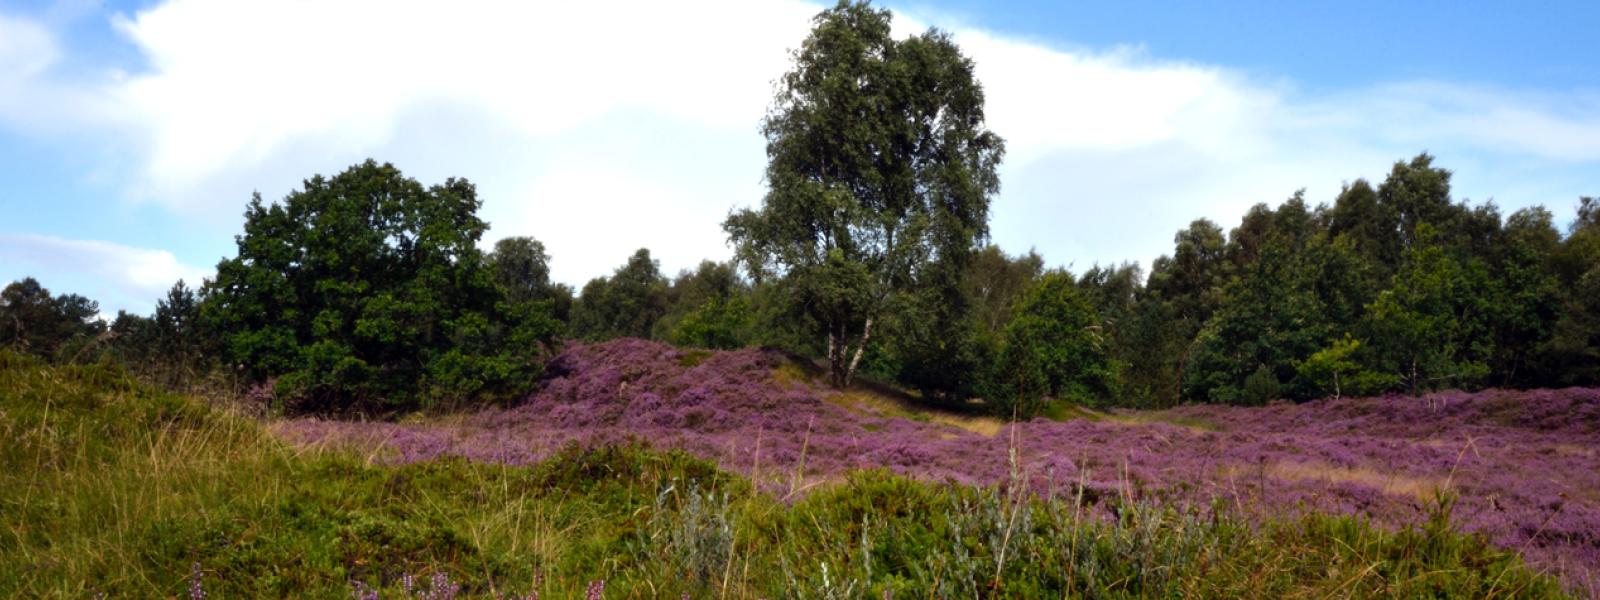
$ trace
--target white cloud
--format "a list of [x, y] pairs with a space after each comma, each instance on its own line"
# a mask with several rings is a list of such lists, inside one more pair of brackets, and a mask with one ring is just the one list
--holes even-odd
[[42, 25], [34, 21], [0, 14], [0, 119], [20, 123], [33, 116], [35, 105], [32, 98], [39, 88], [38, 77], [59, 60], [60, 50], [54, 35]]
[[30, 20], [0, 15], [0, 86], [12, 85], [36, 75], [50, 66], [59, 58], [59, 51], [54, 36], [43, 26]]
[[[310, 2], [171, 0], [115, 22], [148, 63], [142, 71], [32, 97], [25, 109], [68, 111], [133, 143], [134, 196], [219, 227], [222, 245], [251, 189], [277, 199], [311, 173], [331, 173], [369, 156], [393, 162], [424, 183], [459, 174], [477, 182], [494, 237], [535, 234], [553, 252], [555, 277], [574, 284], [610, 271], [637, 247], [650, 247], [669, 272], [727, 254], [719, 224], [729, 208], [759, 201], [764, 154], [758, 126], [777, 79], [821, 6], [792, 0], [713, 0], [692, 4], [646, 2], [545, 4], [469, 1], [440, 5], [378, 1]], [[1434, 82], [1391, 83], [1317, 97], [1300, 92], [1290, 83], [1208, 65], [1152, 57], [1135, 47], [1100, 51], [1058, 47], [916, 13], [897, 16], [897, 32], [919, 31], [927, 22], [947, 27], [974, 61], [988, 94], [989, 125], [1009, 141], [1001, 195], [994, 206], [993, 236], [1012, 251], [1035, 245], [1054, 263], [1149, 259], [1170, 249], [1172, 232], [1201, 215], [1231, 226], [1250, 203], [1278, 201], [1304, 186], [1313, 201], [1330, 200], [1342, 182], [1358, 177], [1381, 178], [1391, 162], [1427, 149], [1458, 171], [1458, 194], [1516, 205], [1545, 202], [1560, 213], [1594, 177], [1571, 174], [1600, 161], [1600, 99], [1581, 93], [1537, 93]], [[31, 89], [48, 74], [56, 42], [36, 27], [0, 19], [0, 27], [34, 32], [0, 43], [0, 66], [26, 64]]]
[[110, 315], [123, 308], [143, 315], [153, 309], [155, 299], [162, 296], [180, 278], [192, 287], [198, 287], [211, 270], [183, 264], [171, 251], [139, 248], [98, 240], [77, 240], [38, 235], [0, 235], [0, 263], [19, 272], [0, 272], [7, 281], [29, 275], [35, 276], [55, 293], [77, 293], [101, 302], [101, 311]]
[[223, 171], [251, 169], [308, 140], [336, 155], [357, 155], [395, 140], [420, 144], [395, 124], [420, 106], [446, 104], [470, 107], [531, 140], [583, 128], [614, 112], [642, 108], [662, 118], [694, 122], [706, 127], [752, 130], [771, 92], [767, 81], [783, 70], [786, 45], [803, 35], [813, 9], [798, 3], [719, 1], [692, 7], [650, 1], [621, 7], [608, 3], [537, 3], [461, 2], [445, 6], [374, 1], [297, 3], [267, 1], [216, 3], [176, 0], [119, 21], [118, 27], [150, 58], [151, 70], [120, 83], [112, 91], [146, 128], [149, 160], [145, 174], [150, 197], [182, 206], [198, 200], [187, 193], [196, 181]]
[[[1285, 81], [1267, 81], [1222, 67], [1151, 58], [1139, 49], [1119, 48], [1109, 52], [1069, 51], [956, 25], [953, 37], [974, 60], [987, 93], [989, 125], [1008, 139], [1008, 157], [1002, 169], [1003, 191], [994, 209], [994, 238], [1015, 251], [1034, 245], [1052, 262], [1077, 266], [1133, 260], [1143, 263], [1171, 250], [1172, 234], [1195, 218], [1208, 217], [1225, 227], [1233, 226], [1252, 203], [1276, 203], [1305, 187], [1312, 202], [1331, 202], [1342, 184], [1357, 178], [1382, 179], [1391, 163], [1430, 150], [1443, 166], [1465, 172], [1455, 178], [1457, 197], [1497, 198], [1509, 208], [1543, 203], [1563, 215], [1580, 188], [1535, 184], [1550, 171], [1600, 163], [1600, 97], [1591, 92], [1539, 94], [1434, 82], [1379, 84], [1325, 98], [1305, 96]], [[1592, 174], [1581, 185], [1600, 185]]]

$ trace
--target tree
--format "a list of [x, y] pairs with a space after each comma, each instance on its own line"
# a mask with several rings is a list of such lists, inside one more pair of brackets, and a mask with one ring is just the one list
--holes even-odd
[[696, 269], [682, 271], [674, 281], [668, 292], [669, 306], [666, 316], [657, 323], [658, 337], [678, 345], [704, 348], [731, 349], [743, 346], [748, 340], [752, 318], [749, 299], [750, 291], [733, 264], [703, 261]]
[[1012, 315], [1012, 305], [1044, 272], [1044, 260], [1035, 250], [1013, 257], [1007, 255], [1000, 247], [991, 244], [985, 247], [973, 257], [968, 266], [967, 284], [971, 287], [970, 295], [977, 304], [980, 320], [985, 331], [997, 337], [1002, 334]]
[[994, 358], [994, 338], [986, 330], [972, 286], [963, 281], [971, 272], [958, 271], [946, 261], [937, 263], [920, 274], [914, 286], [900, 294], [896, 305], [892, 307], [884, 329], [893, 337], [879, 348], [888, 348], [886, 360], [893, 376], [902, 384], [920, 391], [925, 399], [959, 402], [980, 394], [982, 376]]
[[1056, 398], [1087, 405], [1100, 405], [1115, 395], [1115, 370], [1101, 320], [1089, 298], [1068, 273], [1054, 272], [1044, 276], [1017, 304], [1015, 316], [1008, 327], [987, 398], [1000, 416], [1027, 419], [1040, 413], [1045, 398]]
[[1358, 179], [1343, 188], [1328, 213], [1328, 224], [1329, 234], [1336, 237], [1345, 236], [1364, 259], [1387, 269], [1392, 269], [1393, 261], [1398, 260], [1398, 222], [1380, 205], [1378, 194], [1365, 179]]
[[603, 277], [594, 279], [585, 285], [573, 311], [573, 331], [579, 337], [590, 340], [601, 340], [622, 337], [650, 338], [656, 324], [666, 313], [668, 306], [668, 284], [648, 250], [640, 248], [609, 278]]
[[44, 357], [53, 357], [66, 346], [92, 338], [105, 331], [105, 324], [97, 319], [98, 306], [96, 302], [75, 294], [65, 294], [54, 296], [33, 277], [13, 282], [0, 291], [0, 347], [12, 347]]
[[480, 205], [474, 185], [457, 177], [427, 188], [392, 166], [369, 160], [330, 178], [315, 176], [281, 202], [268, 205], [256, 194], [246, 209], [244, 233], [237, 237], [238, 256], [219, 262], [216, 279], [207, 286], [201, 314], [221, 337], [227, 357], [255, 381], [276, 380], [276, 391], [289, 410], [336, 410], [413, 407], [439, 401], [469, 401], [508, 397], [524, 391], [535, 380], [555, 342], [556, 323], [545, 311], [515, 310], [504, 300], [477, 242], [488, 226], [475, 215]]
[[495, 279], [507, 301], [518, 304], [544, 302], [549, 302], [554, 318], [563, 321], [569, 320], [573, 299], [573, 292], [570, 286], [554, 283], [550, 279], [549, 257], [542, 243], [532, 237], [516, 236], [498, 240], [488, 258]]
[[1576, 211], [1577, 215], [1553, 260], [1555, 273], [1561, 287], [1561, 313], [1554, 326], [1551, 338], [1541, 350], [1544, 373], [1549, 373], [1559, 385], [1593, 385], [1600, 380], [1600, 198], [1581, 197]]
[[1544, 365], [1540, 355], [1552, 337], [1561, 311], [1561, 287], [1553, 264], [1560, 245], [1560, 236], [1549, 211], [1540, 206], [1515, 211], [1507, 220], [1493, 253], [1497, 295], [1493, 311], [1494, 353], [1489, 367], [1501, 385], [1526, 385], [1558, 377], [1557, 373], [1539, 371]]
[[846, 387], [874, 333], [873, 326], [931, 263], [946, 262], [958, 273], [986, 235], [990, 197], [999, 190], [996, 168], [1003, 153], [1003, 141], [984, 126], [984, 94], [973, 73], [974, 66], [944, 32], [933, 30], [900, 41], [891, 37], [891, 13], [859, 3], [842, 3], [816, 16], [811, 34], [793, 55], [794, 67], [779, 80], [774, 106], [762, 124], [767, 143], [769, 189], [759, 210], [744, 209], [731, 215], [724, 224], [739, 258], [757, 282], [776, 275], [788, 280], [792, 300], [815, 324], [814, 336], [826, 339], [832, 384]]
[[1374, 333], [1373, 343], [1383, 357], [1387, 371], [1399, 377], [1413, 395], [1447, 384], [1458, 386], [1474, 386], [1489, 374], [1488, 360], [1494, 352], [1491, 331], [1491, 282], [1486, 267], [1476, 259], [1462, 261], [1452, 256], [1436, 240], [1432, 227], [1425, 224], [1417, 229], [1417, 243], [1406, 250], [1403, 264], [1393, 277], [1390, 288], [1380, 293], [1368, 309], [1368, 329]]
[[1142, 347], [1150, 352], [1141, 353], [1139, 362], [1131, 366], [1134, 371], [1160, 377], [1166, 381], [1147, 381], [1139, 387], [1161, 390], [1162, 404], [1176, 404], [1181, 397], [1195, 337], [1222, 303], [1224, 289], [1231, 276], [1222, 229], [1208, 219], [1197, 219], [1174, 236], [1175, 250], [1173, 255], [1159, 257], [1153, 262], [1145, 302], [1165, 305], [1141, 311], [1143, 319], [1163, 315], [1166, 325], [1152, 330], [1149, 322], [1142, 324]]
[[1223, 403], [1258, 404], [1275, 397], [1282, 391], [1281, 383], [1293, 376], [1293, 363], [1312, 354], [1329, 332], [1313, 286], [1315, 271], [1306, 265], [1307, 254], [1293, 236], [1273, 230], [1267, 234], [1258, 259], [1226, 287], [1225, 300], [1199, 333], [1190, 350], [1192, 362], [1185, 374], [1185, 396], [1192, 399]]
[[1396, 162], [1385, 180], [1377, 189], [1377, 201], [1386, 223], [1396, 227], [1398, 236], [1388, 243], [1380, 259], [1392, 262], [1401, 258], [1403, 252], [1416, 246], [1422, 241], [1419, 227], [1426, 224], [1434, 229], [1434, 235], [1446, 235], [1454, 231], [1451, 223], [1463, 210], [1452, 204], [1450, 197], [1451, 171], [1432, 166], [1433, 157], [1423, 152], [1408, 162]]
[[195, 289], [188, 287], [181, 278], [168, 292], [165, 298], [158, 300], [154, 315], [148, 324], [151, 348], [164, 366], [169, 376], [188, 376], [199, 370], [201, 362], [210, 349], [209, 339], [201, 321], [199, 298]]
[[1336, 400], [1347, 393], [1358, 396], [1380, 392], [1398, 382], [1398, 377], [1366, 370], [1358, 357], [1365, 345], [1347, 334], [1310, 356], [1296, 365], [1297, 375], [1304, 380], [1319, 394], [1329, 394]]

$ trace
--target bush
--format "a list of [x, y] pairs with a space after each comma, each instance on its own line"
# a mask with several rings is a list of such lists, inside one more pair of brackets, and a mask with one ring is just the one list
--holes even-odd
[[1251, 405], [1263, 405], [1270, 401], [1280, 397], [1281, 385], [1277, 377], [1269, 367], [1263, 365], [1245, 379], [1239, 398], [1240, 403]]

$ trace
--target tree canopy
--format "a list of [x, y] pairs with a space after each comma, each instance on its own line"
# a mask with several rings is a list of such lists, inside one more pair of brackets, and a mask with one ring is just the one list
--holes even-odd
[[1042, 412], [1044, 398], [1054, 398], [1091, 406], [1107, 404], [1115, 395], [1115, 366], [1109, 350], [1110, 342], [1090, 298], [1069, 273], [1053, 272], [1045, 275], [1017, 302], [1013, 319], [1007, 327], [988, 398], [1000, 414], [1027, 419]]
[[208, 285], [203, 315], [221, 336], [228, 358], [255, 380], [275, 380], [278, 393], [300, 410], [401, 407], [506, 395], [526, 388], [539, 373], [558, 327], [544, 310], [509, 310], [477, 242], [488, 226], [475, 215], [480, 205], [474, 185], [456, 177], [426, 188], [394, 167], [369, 160], [330, 178], [315, 176], [279, 203], [267, 204], [257, 194], [246, 208], [244, 233], [237, 237], [238, 256], [219, 262], [216, 279]]
[[12, 347], [22, 351], [48, 357], [53, 355], [75, 342], [82, 342], [105, 331], [105, 324], [98, 320], [98, 303], [77, 294], [53, 295], [34, 278], [28, 277], [19, 281], [13, 282], [0, 291], [0, 347]]
[[891, 13], [860, 3], [843, 2], [817, 16], [811, 33], [793, 55], [793, 68], [779, 79], [774, 105], [762, 125], [767, 144], [769, 189], [759, 209], [735, 211], [724, 224], [740, 260], [758, 282], [774, 276], [786, 278], [796, 310], [815, 323], [814, 335], [825, 339], [833, 384], [847, 385], [874, 331], [897, 296], [917, 286], [919, 276], [939, 276], [931, 265], [948, 263], [944, 273], [957, 273], [986, 236], [990, 197], [999, 190], [996, 168], [1003, 153], [1003, 141], [984, 126], [984, 93], [973, 73], [973, 64], [944, 32], [933, 30], [898, 41], [891, 36]]
[[668, 281], [661, 273], [658, 262], [652, 258], [648, 249], [640, 248], [609, 277], [595, 278], [585, 285], [573, 310], [572, 325], [573, 331], [580, 339], [599, 340], [621, 337], [650, 338], [657, 322], [666, 314], [668, 306]]

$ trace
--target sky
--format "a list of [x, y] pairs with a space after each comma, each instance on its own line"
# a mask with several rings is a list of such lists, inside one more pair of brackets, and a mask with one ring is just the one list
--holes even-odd
[[[760, 203], [766, 155], [759, 128], [778, 78], [823, 5], [791, 0], [584, 2], [200, 1], [0, 0], [0, 283], [32, 275], [53, 291], [78, 293], [100, 301], [102, 313], [147, 312], [176, 279], [195, 284], [233, 253], [251, 194], [278, 201], [306, 180], [374, 157], [429, 185], [457, 175], [476, 183], [490, 229], [483, 245], [507, 236], [532, 236], [547, 244], [554, 279], [574, 285], [611, 272], [639, 247], [648, 247], [667, 274], [732, 255], [719, 224], [731, 210]], [[1427, 151], [1452, 172], [1456, 200], [1497, 203], [1503, 213], [1542, 204], [1564, 225], [1580, 195], [1600, 195], [1600, 55], [1592, 44], [1600, 2], [1074, 2], [1017, 0], [976, 3], [889, 0], [897, 36], [943, 28], [972, 60], [985, 91], [988, 126], [1008, 141], [1000, 191], [991, 204], [991, 240], [1013, 254], [1034, 248], [1054, 267], [1151, 261], [1171, 249], [1173, 233], [1201, 216], [1230, 228], [1255, 203], [1277, 204], [1303, 188], [1311, 203], [1330, 202], [1348, 181], [1381, 180], [1394, 163]]]

